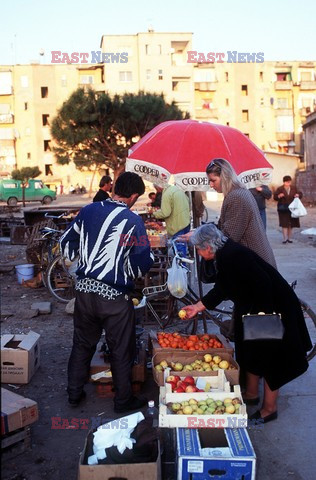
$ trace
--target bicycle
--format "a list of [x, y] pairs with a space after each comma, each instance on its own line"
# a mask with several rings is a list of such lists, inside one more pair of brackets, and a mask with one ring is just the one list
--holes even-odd
[[[316, 335], [315, 331], [316, 327], [316, 313], [312, 309], [308, 303], [298, 297], [300, 302], [303, 313], [305, 320], [306, 325], [309, 332], [312, 344], [312, 348], [307, 354], [307, 360], [310, 361], [313, 359], [316, 354]], [[297, 281], [295, 281], [290, 284], [294, 291], [297, 285]]]
[[[139, 305], [134, 308], [139, 309], [147, 307], [154, 319], [163, 330], [169, 327], [176, 327], [176, 321], [181, 322], [182, 331], [188, 332], [192, 326], [192, 333], [196, 332], [199, 319], [203, 321], [204, 329], [206, 334], [206, 321], [209, 320], [219, 327], [223, 327], [223, 318], [231, 320], [232, 314], [231, 310], [227, 310], [219, 308], [209, 311], [202, 312], [195, 318], [189, 321], [184, 324], [178, 316], [178, 312], [185, 306], [196, 303], [199, 299], [199, 297], [188, 283], [187, 293], [181, 298], [177, 298], [170, 293], [167, 280], [164, 284], [149, 286], [142, 289], [142, 298]], [[179, 255], [175, 241], [171, 241], [168, 246], [172, 248], [173, 254], [169, 255], [169, 267], [172, 255], [181, 267], [189, 274], [190, 271], [186, 264], [192, 264], [195, 260], [182, 257]], [[160, 301], [167, 303], [167, 310], [164, 314], [160, 316], [155, 309], [155, 302]]]

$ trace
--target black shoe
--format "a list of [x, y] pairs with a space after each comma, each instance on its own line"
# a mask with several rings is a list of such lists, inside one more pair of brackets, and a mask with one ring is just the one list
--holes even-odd
[[84, 391], [83, 390], [80, 396], [76, 398], [68, 397], [68, 402], [71, 407], [75, 407], [79, 406], [79, 405], [86, 397], [86, 392]]
[[289, 244], [293, 243], [293, 241], [288, 239], [287, 242], [287, 243], [291, 243]]
[[286, 244], [288, 243], [288, 240], [285, 240], [281, 243]]
[[114, 411], [117, 413], [123, 413], [135, 410], [138, 410], [148, 404], [148, 400], [145, 398], [138, 398], [133, 396], [130, 401], [125, 404], [118, 406], [114, 406]]
[[243, 402], [247, 405], [257, 405], [259, 403], [260, 399], [259, 397], [254, 397], [256, 398], [243, 398]]
[[254, 415], [249, 416], [249, 420], [259, 420], [263, 421], [260, 423], [267, 423], [274, 420], [278, 418], [278, 412], [276, 411], [271, 414], [264, 417], [261, 417], [261, 414], [259, 410], [258, 411], [253, 414]]

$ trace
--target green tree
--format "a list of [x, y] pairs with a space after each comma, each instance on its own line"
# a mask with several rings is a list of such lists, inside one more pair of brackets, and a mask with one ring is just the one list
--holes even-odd
[[22, 195], [23, 205], [25, 208], [25, 186], [29, 179], [38, 177], [42, 172], [41, 172], [37, 166], [33, 166], [35, 167], [24, 167], [20, 169], [17, 169], [13, 170], [11, 175], [13, 179], [22, 181]]
[[57, 115], [52, 122], [51, 132], [56, 145], [53, 149], [58, 163], [63, 164], [73, 161], [79, 170], [94, 170], [94, 174], [100, 168], [105, 167], [113, 169], [115, 178], [124, 168], [128, 150], [136, 141], [150, 131], [153, 127], [166, 120], [188, 118], [188, 114], [184, 114], [174, 103], [166, 104], [163, 95], [153, 94], [142, 92], [135, 94], [114, 95], [113, 97], [106, 93], [99, 94], [90, 89], [86, 91], [79, 87], [62, 106]]

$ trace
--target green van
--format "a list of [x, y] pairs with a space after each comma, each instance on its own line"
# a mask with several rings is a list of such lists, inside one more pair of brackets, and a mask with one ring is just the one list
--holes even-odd
[[[40, 180], [30, 179], [27, 183], [25, 189], [25, 201], [27, 202], [40, 201], [41, 203], [46, 205], [51, 203], [52, 201], [56, 199], [56, 192], [50, 189]], [[17, 202], [22, 202], [23, 200], [22, 182], [19, 180], [10, 179], [0, 180], [0, 201], [6, 201], [9, 206], [13, 206], [17, 205]]]

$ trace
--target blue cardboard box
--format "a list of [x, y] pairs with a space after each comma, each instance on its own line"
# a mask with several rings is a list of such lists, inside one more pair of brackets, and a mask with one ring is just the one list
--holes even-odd
[[224, 480], [255, 480], [256, 456], [246, 429], [242, 428], [212, 429], [193, 429], [177, 428], [177, 444], [178, 480], [209, 480], [210, 478]]

